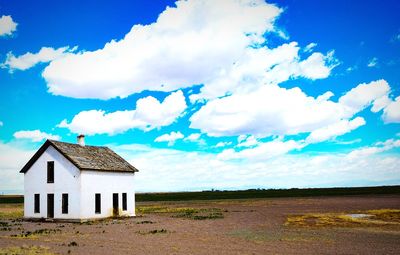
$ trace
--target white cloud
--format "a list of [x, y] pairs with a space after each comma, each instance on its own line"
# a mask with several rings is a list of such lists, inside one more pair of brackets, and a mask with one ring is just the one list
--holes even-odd
[[189, 137], [184, 138], [184, 141], [194, 142], [202, 146], [206, 145], [207, 144], [205, 139], [201, 138], [201, 133], [193, 133], [188, 136]]
[[367, 65], [369, 67], [376, 67], [378, 63], [378, 59], [375, 57], [371, 59], [370, 60]]
[[8, 15], [3, 15], [0, 19], [0, 37], [3, 36], [11, 36], [13, 32], [15, 32], [17, 28], [17, 23], [13, 21], [12, 17]]
[[376, 112], [380, 108], [382, 103], [381, 98], [387, 96], [390, 91], [390, 87], [388, 83], [384, 80], [379, 80], [368, 83], [363, 83], [352, 89], [339, 98], [339, 103], [345, 107], [346, 115], [348, 116], [352, 116], [356, 113], [360, 111], [373, 104], [372, 110]]
[[217, 189], [275, 188], [308, 187], [357, 186], [398, 184], [400, 173], [400, 159], [396, 156], [379, 153], [372, 155], [349, 158], [348, 154], [334, 153], [315, 155], [304, 154], [300, 155], [287, 155], [272, 157], [267, 160], [250, 160], [244, 159], [224, 160], [212, 153], [190, 152], [168, 149], [157, 149], [141, 145], [120, 145], [112, 148], [140, 170], [137, 176], [137, 191], [171, 191]]
[[54, 60], [44, 69], [43, 76], [47, 82], [49, 90], [53, 94], [79, 98], [99, 98], [106, 99], [116, 97], [125, 97], [131, 94], [145, 90], [171, 91], [184, 87], [206, 83], [218, 74], [239, 60], [246, 49], [253, 45], [259, 45], [265, 41], [264, 32], [275, 32], [274, 21], [280, 14], [282, 10], [272, 4], [268, 4], [263, 1], [254, 1], [250, 0], [238, 1], [233, 0], [219, 1], [206, 0], [198, 1], [176, 1], [176, 7], [170, 7], [160, 14], [156, 22], [149, 25], [136, 25], [119, 41], [112, 40], [101, 49], [71, 54], [61, 59]]
[[219, 142], [213, 147], [217, 148], [224, 147], [228, 146], [232, 144], [232, 142]]
[[186, 140], [184, 141], [198, 142], [200, 140], [201, 134], [202, 133], [193, 133], [191, 134], [183, 140]]
[[9, 69], [11, 73], [15, 70], [26, 70], [40, 63], [46, 63], [65, 56], [71, 53], [77, 49], [75, 47], [71, 49], [68, 47], [61, 47], [57, 49], [54, 49], [50, 47], [42, 47], [39, 52], [35, 53], [31, 53], [29, 52], [24, 54], [20, 56], [16, 56], [11, 52], [8, 53], [5, 62], [1, 64], [1, 67]]
[[378, 142], [373, 146], [369, 146], [353, 150], [347, 156], [347, 158], [354, 160], [356, 159], [368, 157], [372, 155], [391, 150], [391, 149], [398, 148], [400, 147], [400, 140], [396, 139], [389, 139], [384, 142]]
[[1, 120], [0, 123], [0, 127], [3, 126], [3, 122]]
[[336, 137], [347, 133], [350, 132], [355, 129], [366, 124], [364, 118], [360, 117], [356, 117], [355, 119], [351, 120], [342, 120], [338, 122], [315, 130], [311, 132], [309, 136], [306, 138], [306, 142], [309, 143], [316, 143], [332, 139]]
[[185, 100], [185, 98], [182, 91], [177, 91], [172, 93], [161, 102], [151, 96], [139, 99], [136, 104], [136, 110], [131, 110], [119, 111], [108, 113], [102, 110], [97, 110], [83, 111], [74, 116], [71, 122], [69, 124], [65, 119], [57, 126], [67, 128], [74, 133], [82, 133], [87, 135], [102, 134], [106, 134], [113, 135], [124, 132], [133, 128], [137, 128], [148, 131], [152, 129], [170, 125], [183, 114], [187, 106]]
[[218, 154], [218, 158], [222, 160], [243, 159], [254, 161], [261, 161], [283, 155], [293, 150], [303, 148], [306, 144], [292, 140], [286, 141], [282, 141], [281, 139], [277, 139], [269, 142], [257, 143], [257, 146], [252, 148], [247, 148], [240, 151], [236, 151], [233, 149], [227, 149]]
[[23, 194], [23, 174], [19, 173], [19, 172], [29, 159], [34, 153], [34, 150], [24, 149], [20, 148], [14, 144], [9, 143], [5, 143], [0, 140], [0, 180], [2, 180], [0, 183], [0, 191], [10, 194]]
[[[136, 190], [140, 192], [151, 191], [180, 191], [214, 189], [276, 188], [309, 187], [355, 186], [376, 185], [391, 185], [398, 184], [400, 173], [400, 159], [395, 155], [388, 154], [383, 152], [399, 147], [399, 139], [376, 144], [372, 147], [385, 147], [385, 149], [374, 153], [359, 153], [352, 152], [348, 154], [334, 153], [315, 155], [304, 154], [300, 155], [287, 155], [272, 157], [267, 160], [248, 160], [244, 159], [230, 160], [223, 160], [212, 153], [190, 152], [171, 149], [158, 149], [143, 145], [134, 144], [118, 145], [109, 146], [141, 171], [137, 176], [137, 185]], [[22, 194], [23, 188], [23, 175], [18, 172], [34, 153], [36, 150], [23, 149], [13, 144], [0, 142], [0, 191], [15, 194]]]
[[347, 72], [351, 72], [358, 69], [358, 66], [356, 65], [352, 66], [349, 66], [346, 70]]
[[[265, 137], [273, 135], [292, 135], [312, 132], [319, 129], [328, 130], [335, 136], [333, 130], [340, 127], [346, 123], [348, 124], [355, 114], [372, 105], [373, 112], [383, 108], [387, 103], [381, 97], [388, 97], [390, 86], [385, 80], [378, 80], [367, 84], [363, 83], [352, 89], [339, 98], [338, 103], [329, 99], [334, 95], [329, 91], [315, 98], [307, 95], [297, 87], [288, 89], [273, 85], [263, 86], [254, 91], [247, 93], [237, 93], [221, 98], [210, 100], [190, 117], [190, 127], [198, 129], [211, 136], [235, 136], [252, 134], [257, 137]], [[393, 118], [386, 118], [395, 120], [396, 108], [396, 103], [393, 110], [383, 110], [392, 114]], [[351, 124], [361, 125], [361, 118]], [[348, 129], [351, 125], [347, 125]]]
[[390, 101], [384, 109], [383, 114], [383, 116], [382, 116], [385, 123], [400, 123], [400, 96], [393, 101]]
[[46, 139], [55, 140], [59, 140], [62, 138], [59, 136], [46, 133], [39, 130], [22, 130], [14, 133], [13, 136], [17, 139], [28, 139], [34, 142], [39, 142]]
[[258, 140], [252, 135], [246, 137], [240, 136], [238, 138], [238, 143], [237, 147], [251, 147], [259, 144]]
[[212, 99], [223, 96], [227, 94], [249, 93], [267, 85], [276, 85], [290, 79], [301, 77], [313, 80], [325, 78], [329, 76], [330, 72], [339, 62], [333, 57], [333, 50], [324, 55], [318, 52], [314, 53], [304, 60], [300, 59], [299, 52], [299, 48], [296, 42], [291, 42], [272, 49], [264, 48], [249, 48], [244, 51], [240, 59], [231, 66], [227, 67], [212, 79], [205, 83], [201, 90], [201, 94], [194, 94], [190, 96], [191, 101], [195, 101], [201, 99]]
[[158, 137], [153, 141], [158, 142], [168, 142], [168, 146], [172, 146], [175, 142], [176, 140], [183, 139], [184, 137], [184, 135], [180, 132], [179, 131], [177, 132], [172, 131], [172, 132], [168, 134], [164, 134]]
[[302, 50], [305, 52], [312, 52], [315, 47], [317, 46], [317, 43], [312, 43], [314, 42], [310, 43]]
[[253, 92], [246, 94], [235, 94], [222, 98], [209, 101], [190, 117], [191, 122], [190, 127], [199, 129], [203, 132], [211, 136], [231, 136], [252, 134], [258, 137], [264, 137], [272, 135], [277, 135], [296, 134], [304, 132], [310, 132], [321, 127], [329, 125], [338, 121], [343, 117], [343, 110], [340, 105], [328, 100], [316, 99], [307, 95], [298, 88], [287, 89], [272, 85], [264, 86]]

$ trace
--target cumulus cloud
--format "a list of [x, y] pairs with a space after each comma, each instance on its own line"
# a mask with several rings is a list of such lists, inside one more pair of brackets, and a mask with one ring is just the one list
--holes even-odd
[[16, 31], [18, 23], [17, 25], [17, 23], [13, 21], [12, 17], [8, 15], [3, 15], [0, 19], [0, 37], [5, 36], [10, 36]]
[[372, 111], [376, 112], [382, 108], [382, 98], [387, 96], [390, 91], [390, 87], [388, 83], [384, 80], [378, 80], [368, 83], [364, 83], [360, 84], [356, 87], [347, 92], [341, 97], [339, 99], [339, 103], [345, 107], [345, 111], [347, 116], [351, 116], [360, 111], [373, 104]]
[[257, 146], [252, 148], [247, 148], [240, 151], [236, 151], [233, 149], [227, 149], [218, 154], [218, 158], [224, 160], [240, 159], [244, 159], [254, 161], [261, 161], [283, 155], [293, 150], [302, 148], [305, 146], [303, 143], [292, 140], [286, 141], [282, 141], [281, 139], [277, 139], [269, 142], [257, 143]]
[[368, 157], [372, 155], [391, 150], [391, 149], [398, 148], [400, 147], [400, 140], [398, 139], [389, 139], [383, 142], [378, 142], [373, 145], [374, 146], [369, 146], [353, 150], [347, 156], [348, 159], [353, 159], [351, 160]]
[[219, 142], [213, 147], [217, 148], [224, 147], [228, 146], [232, 144], [232, 142]]
[[290, 79], [301, 77], [313, 80], [320, 79], [328, 77], [331, 71], [339, 62], [333, 57], [334, 53], [332, 50], [325, 55], [318, 52], [313, 53], [307, 58], [302, 60], [299, 55], [299, 49], [297, 42], [292, 42], [270, 49], [265, 47], [259, 48], [247, 48], [243, 53], [240, 59], [231, 66], [218, 73], [218, 75], [204, 84], [201, 90], [200, 94], [194, 94], [190, 96], [191, 101], [195, 101], [201, 99], [212, 99], [230, 94], [247, 93], [268, 85], [276, 85]]
[[[379, 184], [389, 185], [398, 184], [400, 173], [400, 158], [388, 154], [378, 153], [371, 155], [365, 155], [350, 159], [346, 153], [334, 153], [314, 155], [303, 154], [299, 155], [281, 155], [264, 160], [248, 160], [244, 158], [238, 158], [234, 160], [225, 160], [212, 153], [190, 152], [171, 149], [157, 149], [141, 145], [130, 144], [111, 147], [139, 169], [141, 174], [137, 176], [137, 191], [171, 191], [217, 189], [275, 188], [310, 187], [361, 186]], [[286, 148], [289, 144], [281, 145]], [[250, 157], [254, 154], [249, 153]]]
[[246, 136], [242, 135], [238, 137], [238, 143], [237, 147], [251, 147], [259, 144], [258, 140], [252, 135], [248, 136]]
[[383, 111], [383, 116], [382, 116], [385, 123], [400, 123], [400, 96], [393, 101], [391, 99], [388, 104], [386, 106]]
[[19, 172], [29, 159], [34, 154], [35, 150], [20, 148], [14, 144], [9, 143], [5, 143], [0, 140], [0, 180], [2, 180], [0, 183], [0, 191], [10, 194], [22, 194], [23, 190], [23, 175], [19, 173]]
[[76, 50], [76, 47], [71, 49], [68, 47], [61, 47], [56, 49], [49, 47], [42, 47], [39, 52], [35, 53], [28, 52], [20, 56], [16, 56], [11, 52], [8, 53], [5, 62], [1, 64], [1, 67], [9, 69], [11, 73], [15, 70], [26, 70], [40, 63], [46, 63], [67, 55], [70, 54]]
[[193, 133], [191, 134], [183, 140], [190, 141], [194, 142], [192, 141], [198, 141], [200, 138], [201, 134], [199, 133]]
[[307, 143], [315, 143], [324, 141], [332, 139], [337, 137], [338, 136], [348, 133], [357, 128], [366, 124], [364, 118], [360, 117], [356, 117], [355, 119], [351, 120], [342, 120], [331, 125], [326, 126], [315, 130], [310, 133], [306, 140]]
[[272, 4], [268, 4], [263, 1], [237, 1], [233, 0], [219, 1], [206, 0], [198, 1], [176, 1], [176, 7], [169, 7], [160, 14], [156, 22], [148, 25], [134, 25], [129, 33], [122, 39], [118, 41], [112, 40], [101, 49], [71, 54], [61, 59], [54, 60], [44, 69], [43, 76], [47, 82], [49, 90], [53, 94], [79, 98], [99, 98], [106, 99], [116, 97], [125, 97], [131, 94], [145, 90], [170, 91], [189, 86], [206, 83], [226, 68], [239, 60], [245, 50], [252, 46], [259, 45], [265, 41], [264, 33], [275, 31], [274, 22], [283, 10]]
[[[234, 160], [218, 158], [212, 153], [183, 151], [171, 149], [159, 149], [137, 144], [111, 145], [109, 146], [141, 171], [137, 178], [137, 191], [171, 191], [217, 189], [275, 188], [310, 187], [355, 186], [362, 186], [374, 184], [387, 185], [398, 184], [400, 173], [400, 159], [395, 156], [385, 153], [400, 146], [399, 141], [394, 139], [375, 144], [371, 147], [386, 148], [378, 150], [373, 149], [373, 153], [366, 152], [368, 147], [358, 148], [348, 154], [334, 153], [315, 155], [280, 155], [264, 160], [248, 160], [244, 158], [238, 158]], [[23, 176], [18, 172], [34, 153], [35, 150], [20, 148], [13, 144], [0, 142], [0, 179], [5, 181], [0, 182], [0, 191], [14, 194], [23, 193]], [[365, 151], [360, 153], [360, 149]]]
[[186, 104], [185, 97], [182, 91], [177, 91], [172, 93], [161, 102], [151, 96], [139, 99], [136, 104], [136, 110], [131, 110], [119, 111], [108, 113], [102, 110], [97, 110], [83, 111], [74, 116], [70, 123], [65, 118], [57, 127], [67, 128], [74, 133], [81, 133], [89, 135], [100, 134], [106, 134], [113, 135], [124, 132], [130, 129], [135, 128], [141, 129], [145, 131], [170, 125], [183, 114], [187, 106]]
[[303, 132], [310, 132], [318, 128], [329, 125], [340, 120], [343, 115], [343, 111], [338, 104], [328, 100], [316, 100], [315, 98], [308, 96], [298, 88], [287, 89], [275, 85], [265, 86], [253, 92], [245, 94], [235, 94], [222, 98], [209, 101], [190, 117], [191, 122], [190, 127], [199, 129], [203, 132], [211, 136], [231, 136], [251, 134], [260, 137], [264, 137], [272, 135], [278, 135], [297, 134]]
[[[372, 112], [383, 107], [381, 97], [388, 97], [391, 88], [385, 80], [380, 80], [361, 84], [341, 96], [337, 102], [330, 100], [334, 93], [328, 91], [316, 98], [305, 94], [301, 89], [296, 87], [290, 89], [282, 88], [276, 85], [263, 86], [251, 93], [237, 93], [221, 98], [210, 100], [190, 117], [190, 127], [199, 129], [211, 136], [226, 136], [253, 135], [257, 137], [265, 137], [273, 135], [293, 135], [301, 133], [308, 133], [320, 129], [331, 132], [340, 127], [345, 123], [349, 124], [355, 114], [372, 105]], [[361, 118], [350, 123], [361, 125]], [[386, 108], [388, 112], [392, 113], [397, 111]], [[348, 124], [347, 127], [353, 129], [356, 127]]]
[[46, 139], [56, 140], [60, 140], [61, 138], [60, 136], [56, 135], [49, 134], [45, 132], [43, 132], [39, 130], [22, 130], [14, 133], [13, 136], [17, 139], [28, 139], [34, 142], [39, 142]]
[[158, 137], [153, 141], [158, 142], [168, 142], [168, 146], [172, 146], [175, 142], [176, 140], [183, 139], [184, 137], [184, 135], [180, 132], [179, 131], [177, 132], [172, 131], [172, 132], [168, 134], [164, 134]]

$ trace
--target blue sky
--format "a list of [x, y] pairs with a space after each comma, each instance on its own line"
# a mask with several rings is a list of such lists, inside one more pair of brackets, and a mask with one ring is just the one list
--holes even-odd
[[137, 179], [137, 191], [166, 191], [222, 189], [358, 186], [400, 184], [400, 88], [400, 23], [398, 17], [400, 6], [396, 1], [320, 1], [205, 1], [73, 1], [66, 2], [42, 1], [0, 1], [0, 193], [20, 193], [23, 188], [23, 178], [18, 171], [47, 138], [76, 143], [76, 134], [86, 134], [86, 144], [110, 146], [140, 170]]

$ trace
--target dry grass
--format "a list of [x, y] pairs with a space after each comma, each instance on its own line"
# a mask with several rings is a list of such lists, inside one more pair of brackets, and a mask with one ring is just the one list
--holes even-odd
[[22, 218], [23, 216], [23, 204], [0, 204], [0, 219], [13, 219]]
[[396, 209], [380, 209], [378, 210], [358, 211], [354, 213], [360, 214], [364, 214], [371, 215], [368, 217], [356, 218], [348, 215], [352, 213], [312, 213], [300, 215], [289, 215], [285, 223], [286, 226], [315, 227], [360, 227], [392, 225], [400, 225], [400, 210]]
[[50, 252], [48, 247], [42, 246], [24, 246], [20, 247], [12, 247], [0, 248], [0, 255], [35, 255], [39, 254], [44, 255], [52, 255], [55, 253]]

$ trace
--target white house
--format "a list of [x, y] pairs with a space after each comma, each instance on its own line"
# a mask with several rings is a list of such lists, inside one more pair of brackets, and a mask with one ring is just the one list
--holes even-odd
[[84, 135], [79, 135], [78, 144], [74, 144], [50, 140], [46, 141], [22, 169], [20, 173], [24, 173], [24, 218], [37, 219], [43, 218], [76, 221], [82, 221], [117, 216], [135, 216], [135, 192], [134, 180], [135, 174], [138, 170], [109, 148], [100, 146], [84, 146]]

